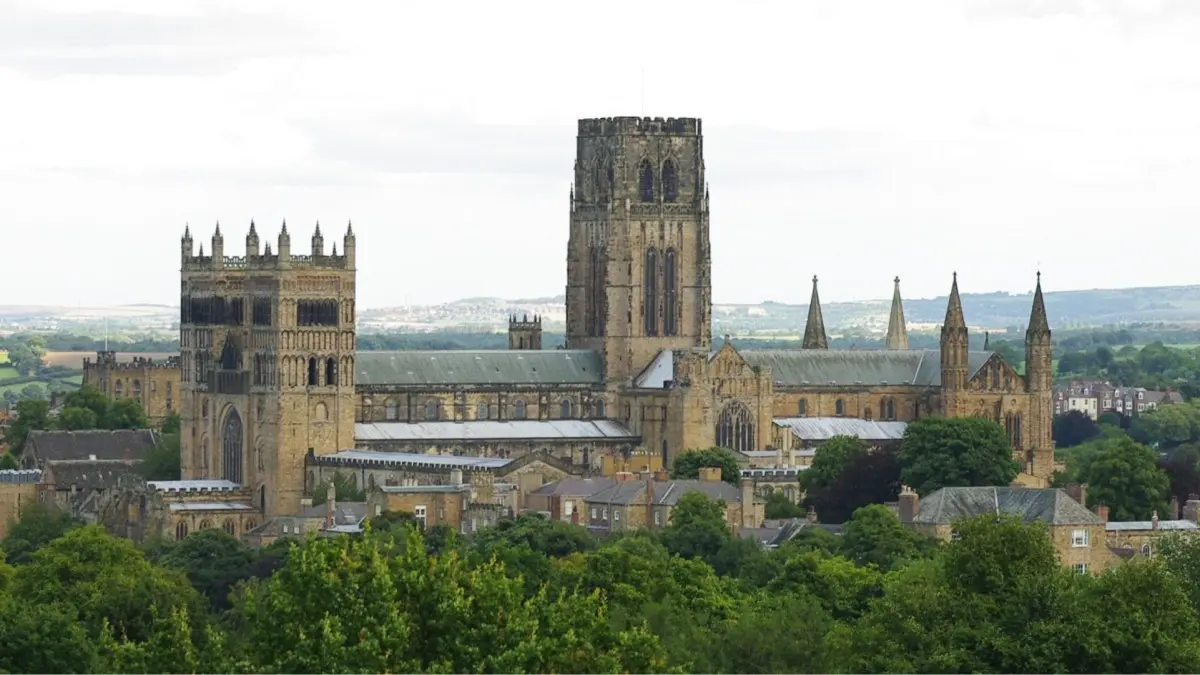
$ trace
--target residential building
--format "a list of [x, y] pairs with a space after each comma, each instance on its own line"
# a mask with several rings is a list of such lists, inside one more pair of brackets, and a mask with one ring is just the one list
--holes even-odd
[[672, 511], [682, 496], [691, 492], [697, 492], [713, 500], [719, 500], [725, 503], [725, 518], [732, 531], [740, 527], [756, 527], [763, 522], [763, 502], [756, 496], [753, 481], [743, 479], [739, 488], [722, 481], [720, 468], [702, 468], [699, 480], [663, 480], [662, 476], [639, 479], [630, 475], [619, 477], [617, 484], [583, 499], [587, 510], [587, 528], [598, 534], [644, 528], [657, 530], [669, 523]]

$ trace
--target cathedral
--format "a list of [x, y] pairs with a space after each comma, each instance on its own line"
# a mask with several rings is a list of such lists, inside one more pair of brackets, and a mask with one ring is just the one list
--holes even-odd
[[1026, 340], [1026, 372], [1021, 374], [997, 353], [970, 350], [956, 276], [952, 281], [939, 350], [909, 350], [897, 278], [885, 350], [829, 350], [815, 278], [801, 350], [737, 350], [727, 338], [714, 344], [711, 329], [710, 193], [706, 182], [700, 119], [623, 117], [579, 120], [573, 188], [569, 200], [565, 348], [543, 350], [538, 317], [512, 317], [507, 351], [356, 351], [355, 235], [351, 227], [328, 250], [318, 225], [308, 254], [293, 253], [286, 222], [273, 243], [262, 244], [252, 222], [242, 256], [227, 255], [219, 225], [206, 254], [186, 230], [182, 240], [179, 399], [183, 479], [222, 479], [239, 487], [264, 519], [298, 512], [311, 495], [320, 467], [345, 467], [375, 484], [370, 470], [393, 453], [509, 459], [540, 453], [580, 474], [596, 470], [613, 455], [650, 454], [668, 466], [686, 450], [718, 446], [756, 455], [790, 446], [799, 420], [826, 420], [849, 433], [865, 426], [902, 423], [930, 415], [977, 416], [997, 421], [1006, 428], [1027, 485], [1045, 487], [1053, 470], [1050, 333], [1038, 278]]

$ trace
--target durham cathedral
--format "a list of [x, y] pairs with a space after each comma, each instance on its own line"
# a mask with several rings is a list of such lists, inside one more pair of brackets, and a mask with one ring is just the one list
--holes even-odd
[[[264, 245], [252, 223], [240, 255], [231, 255], [219, 228], [197, 254], [190, 231], [182, 238], [182, 283], [178, 401], [168, 383], [166, 408], [181, 415], [182, 489], [207, 485], [233, 490], [255, 515], [238, 522], [243, 533], [262, 521], [304, 511], [316, 486], [334, 471], [347, 472], [363, 490], [383, 484], [393, 458], [421, 456], [422, 466], [495, 467], [540, 461], [541, 475], [528, 488], [567, 475], [590, 475], [638, 455], [667, 467], [686, 450], [718, 446], [759, 458], [805, 446], [804, 430], [819, 426], [873, 440], [925, 415], [974, 416], [995, 420], [1006, 429], [1027, 486], [1045, 487], [1053, 470], [1051, 340], [1039, 278], [1026, 337], [1026, 372], [1022, 375], [996, 352], [971, 351], [956, 278], [952, 280], [939, 350], [910, 350], [897, 278], [885, 349], [829, 350], [815, 278], [802, 349], [742, 350], [711, 335], [710, 204], [700, 119], [623, 117], [579, 120], [567, 250], [566, 343], [562, 349], [542, 349], [540, 318], [512, 317], [507, 351], [356, 351], [356, 237], [351, 227], [329, 247], [318, 225], [307, 253], [294, 252], [287, 224]], [[103, 387], [121, 387], [119, 368], [99, 377]], [[527, 475], [515, 470], [499, 480], [522, 484]]]

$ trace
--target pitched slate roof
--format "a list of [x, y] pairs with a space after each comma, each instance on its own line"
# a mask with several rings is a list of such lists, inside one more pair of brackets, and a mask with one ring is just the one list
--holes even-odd
[[[692, 479], [653, 482], [653, 504], [674, 506], [682, 496], [690, 492], [699, 492], [712, 500], [722, 500], [728, 503], [739, 503], [741, 498], [739, 489], [723, 481], [704, 481]], [[639, 499], [644, 493], [647, 482], [643, 480], [631, 480], [622, 482], [585, 498], [586, 503], [619, 504], [630, 504]]]
[[148, 429], [134, 430], [33, 431], [29, 435], [27, 450], [39, 462], [69, 460], [101, 460], [120, 461], [125, 460], [127, 451], [133, 460], [140, 460], [155, 443], [154, 431]]
[[534, 490], [530, 494], [546, 496], [558, 495], [577, 496], [588, 496], [593, 495], [602, 490], [608, 489], [617, 484], [616, 478], [606, 477], [596, 477], [594, 478], [566, 478], [546, 484]]
[[1104, 520], [1081, 505], [1060, 489], [1050, 488], [1040, 489], [1016, 487], [951, 487], [940, 489], [920, 500], [918, 514], [913, 518], [916, 523], [947, 524], [959, 519], [995, 513], [1017, 516], [1027, 523], [1039, 522], [1048, 525], [1071, 524], [1103, 524]]
[[493, 385], [561, 385], [566, 384], [597, 385], [603, 382], [603, 362], [599, 353], [588, 350], [457, 350], [435, 351], [360, 351], [356, 352], [357, 384], [363, 386]]
[[115, 461], [53, 461], [46, 464], [46, 478], [53, 481], [56, 490], [68, 490], [72, 487], [79, 489], [106, 489], [116, 487], [120, 479], [127, 476], [136, 475], [136, 468], [123, 462]]
[[[773, 381], [784, 386], [814, 386], [891, 385], [940, 386], [940, 352], [936, 350], [746, 350], [738, 352], [752, 366], [767, 366], [771, 368]], [[968, 355], [968, 377], [973, 376], [994, 353], [989, 351], [971, 351]]]
[[525, 439], [552, 440], [607, 439], [635, 439], [639, 437], [619, 422], [608, 420], [518, 420], [509, 421], [487, 420], [474, 420], [459, 422], [448, 421], [438, 422], [387, 422], [359, 423], [355, 425], [355, 437], [358, 442], [383, 441], [460, 441], [464, 442], [492, 440]]

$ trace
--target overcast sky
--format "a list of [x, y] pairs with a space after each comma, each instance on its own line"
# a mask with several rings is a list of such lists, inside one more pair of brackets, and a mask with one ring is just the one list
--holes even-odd
[[178, 296], [178, 241], [185, 222], [205, 244], [219, 219], [229, 255], [240, 255], [249, 219], [272, 241], [285, 217], [299, 254], [318, 218], [330, 242], [352, 218], [359, 242], [359, 306], [445, 301], [473, 295], [528, 297], [562, 294], [576, 119], [636, 115], [702, 117], [711, 195], [714, 300], [806, 302], [815, 273], [826, 301], [889, 297], [895, 274], [909, 297], [944, 295], [956, 268], [964, 292], [1030, 291], [1039, 264], [1048, 290], [1196, 283], [1200, 219], [1200, 0], [1110, 0], [674, 2], [408, 2], [0, 0], [0, 215], [7, 304], [175, 303]]

